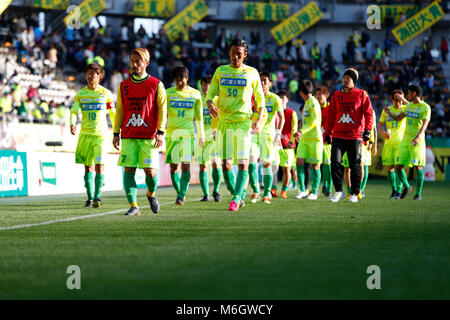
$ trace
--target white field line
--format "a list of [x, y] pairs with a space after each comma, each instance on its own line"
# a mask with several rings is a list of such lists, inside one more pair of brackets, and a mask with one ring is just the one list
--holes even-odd
[[[66, 222], [84, 219], [92, 218], [101, 216], [117, 214], [118, 213], [122, 213], [126, 211], [126, 209], [120, 209], [118, 210], [88, 215], [72, 217], [64, 219], [56, 220], [45, 221], [37, 223], [26, 224], [4, 227], [0, 227], [0, 231], [13, 230], [15, 229], [30, 228], [30, 227], [46, 225], [57, 223]], [[169, 202], [171, 203], [164, 203], [160, 206], [165, 205], [174, 204], [174, 202]], [[184, 201], [187, 202], [189, 201]]]

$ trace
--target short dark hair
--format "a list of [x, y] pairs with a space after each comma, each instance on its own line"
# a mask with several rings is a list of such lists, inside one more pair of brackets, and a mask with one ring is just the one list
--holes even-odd
[[320, 92], [325, 95], [326, 98], [330, 97], [329, 96], [329, 91], [327, 87], [325, 86], [321, 86], [317, 87], [314, 91], [314, 95], [318, 92]]
[[209, 74], [204, 76], [201, 79], [201, 83], [203, 83], [210, 84], [212, 79], [212, 75]]
[[86, 66], [85, 73], [89, 72], [87, 71], [92, 69], [93, 70], [97, 73], [101, 75], [102, 75], [102, 79], [105, 75], [105, 72], [104, 67], [99, 64], [96, 62], [92, 62]]
[[177, 67], [173, 68], [172, 73], [172, 78], [175, 79], [180, 77], [183, 78], [189, 78], [189, 72], [187, 68], [183, 66], [181, 67]]
[[273, 82], [273, 80], [272, 76], [270, 72], [265, 70], [265, 71], [260, 72], [260, 78], [262, 78], [264, 76], [268, 78], [270, 82]]
[[234, 38], [231, 42], [228, 49], [231, 50], [232, 46], [239, 46], [244, 47], [245, 52], [248, 52], [248, 45], [246, 41], [244, 39], [240, 38]]
[[412, 84], [408, 86], [408, 90], [412, 92], [415, 92], [416, 93], [418, 97], [422, 97], [423, 93], [423, 89], [418, 85], [416, 84]]
[[390, 95], [390, 96], [393, 100], [396, 93], [397, 95], [397, 93], [402, 95], [405, 93], [400, 89], [396, 89], [392, 90], [392, 91]]
[[288, 92], [285, 90], [284, 89], [280, 90], [277, 94], [279, 97], [283, 97], [284, 96], [288, 97]]
[[313, 91], [313, 85], [311, 81], [306, 79], [305, 79], [301, 81], [299, 85], [299, 89], [302, 93], [307, 94], [311, 94]]

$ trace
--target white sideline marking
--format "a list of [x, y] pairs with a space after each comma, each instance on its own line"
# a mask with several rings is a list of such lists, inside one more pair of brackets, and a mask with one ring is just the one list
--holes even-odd
[[[53, 220], [36, 223], [11, 226], [7, 227], [0, 227], [0, 231], [19, 229], [24, 228], [28, 228], [36, 226], [47, 225], [56, 223], [73, 221], [78, 220], [85, 219], [102, 216], [109, 215], [126, 212], [125, 211], [125, 209], [118, 209], [120, 210], [115, 210], [113, 211], [94, 214], [90, 215], [79, 216], [58, 220]], [[175, 204], [172, 202], [168, 203], [159, 204], [162, 206], [163, 205]], [[187, 202], [189, 201], [184, 201]]]

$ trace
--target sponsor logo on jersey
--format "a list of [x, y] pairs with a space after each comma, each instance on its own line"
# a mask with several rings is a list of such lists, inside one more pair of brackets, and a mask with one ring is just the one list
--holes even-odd
[[240, 86], [245, 87], [247, 84], [247, 79], [243, 79], [227, 78], [221, 78], [221, 80], [220, 84], [224, 86]]
[[171, 103], [170, 104], [172, 108], [185, 108], [192, 109], [194, 105], [194, 101], [191, 101], [180, 100], [176, 101], [171, 101]]
[[309, 111], [304, 111], [303, 116], [305, 117], [309, 117], [310, 115]]
[[208, 108], [204, 109], [203, 110], [203, 115], [206, 116], [210, 116], [210, 113]]
[[83, 104], [82, 106], [82, 110], [85, 111], [102, 110], [103, 104], [95, 103], [89, 103], [87, 104]]
[[126, 126], [127, 127], [131, 126], [134, 127], [139, 127], [143, 126], [147, 127], [149, 126], [145, 123], [140, 114], [137, 115], [133, 113]]
[[265, 107], [268, 113], [272, 113], [273, 111], [273, 105], [267, 105], [266, 103]]
[[407, 111], [406, 114], [406, 116], [411, 118], [418, 119], [419, 117], [419, 113]]
[[88, 99], [84, 98], [80, 98], [80, 102], [90, 102], [93, 100], [90, 98]]
[[353, 123], [353, 124], [355, 123], [352, 119], [349, 114], [343, 114], [339, 120], [338, 123], [344, 123], [348, 124], [349, 123]]

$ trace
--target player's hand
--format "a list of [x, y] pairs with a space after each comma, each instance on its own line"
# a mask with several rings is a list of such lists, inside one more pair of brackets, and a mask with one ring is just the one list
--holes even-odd
[[332, 144], [332, 139], [330, 135], [328, 134], [326, 135], [325, 136], [325, 142], [328, 144]]
[[161, 147], [163, 143], [164, 137], [164, 135], [162, 134], [156, 134], [155, 136], [154, 147], [157, 149]]
[[274, 141], [276, 146], [281, 146], [281, 136], [278, 132], [275, 136], [275, 137]]
[[368, 141], [370, 138], [370, 131], [371, 130], [365, 129], [362, 136], [364, 142], [365, 140], [365, 142]]
[[215, 107], [211, 100], [208, 100], [207, 102], [207, 106], [209, 110], [210, 116], [213, 118], [217, 118], [219, 114], [219, 110]]
[[292, 142], [288, 142], [287, 146], [285, 147], [288, 149], [292, 149], [293, 147], [292, 146]]
[[418, 143], [419, 141], [419, 137], [415, 137], [412, 141], [411, 144], [414, 148]]
[[294, 137], [296, 142], [298, 142], [301, 135], [301, 131], [298, 131], [294, 133]]
[[373, 142], [372, 144], [371, 142], [367, 144], [367, 148], [369, 152], [371, 152], [373, 148]]
[[388, 106], [386, 105], [384, 108], [385, 113], [389, 115], [390, 115], [390, 110]]
[[394, 95], [394, 100], [399, 100], [403, 101], [403, 94], [397, 93]]
[[202, 147], [203, 148], [205, 144], [205, 138], [201, 138], [200, 137], [199, 142], [200, 147]]
[[120, 145], [120, 138], [119, 136], [115, 136], [113, 139], [113, 145], [116, 150], [120, 151], [119, 147]]
[[76, 133], [76, 126], [75, 125], [71, 125], [70, 127], [70, 131], [72, 135], [75, 135]]
[[373, 157], [374, 156], [378, 155], [377, 154], [377, 144], [374, 144], [372, 150]]
[[384, 138], [386, 139], [390, 139], [391, 138], [391, 134], [388, 132], [384, 131], [383, 134]]
[[251, 133], [255, 134], [258, 134], [260, 132], [262, 125], [262, 120], [259, 120], [255, 121], [252, 125], [253, 132]]

